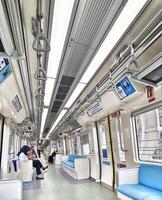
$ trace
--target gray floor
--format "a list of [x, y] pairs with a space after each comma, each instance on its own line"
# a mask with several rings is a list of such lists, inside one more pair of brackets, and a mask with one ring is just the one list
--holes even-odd
[[63, 172], [60, 168], [53, 166], [55, 165], [50, 165], [48, 170], [45, 174], [45, 179], [43, 180], [36, 180], [31, 183], [25, 183], [24, 186], [24, 190], [23, 194], [24, 196], [24, 200], [117, 200], [116, 194], [100, 185], [92, 181], [87, 180], [81, 181], [76, 181], [74, 180]]

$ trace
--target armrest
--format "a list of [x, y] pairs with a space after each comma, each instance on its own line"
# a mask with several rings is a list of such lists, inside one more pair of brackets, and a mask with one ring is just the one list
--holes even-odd
[[117, 185], [126, 184], [138, 184], [138, 179], [139, 167], [135, 167], [137, 168], [125, 169], [119, 169], [117, 172]]
[[74, 160], [75, 168], [76, 173], [77, 171], [82, 170], [84, 171], [85, 170], [89, 171], [89, 159], [87, 158], [78, 158]]
[[68, 160], [68, 156], [62, 156], [62, 160]]

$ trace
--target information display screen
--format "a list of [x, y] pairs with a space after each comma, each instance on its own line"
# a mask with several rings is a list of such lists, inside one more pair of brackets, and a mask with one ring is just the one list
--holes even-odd
[[115, 91], [120, 100], [122, 100], [136, 91], [135, 87], [133, 85], [127, 76], [125, 77], [119, 81], [116, 85], [116, 87]]
[[11, 65], [9, 63], [7, 59], [0, 58], [0, 83], [4, 81], [9, 75], [12, 71], [11, 69]]

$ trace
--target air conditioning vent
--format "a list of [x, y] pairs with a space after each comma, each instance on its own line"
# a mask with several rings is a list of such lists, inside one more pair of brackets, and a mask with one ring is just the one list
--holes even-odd
[[56, 98], [56, 99], [60, 100], [64, 100], [66, 96], [66, 94], [57, 93]]
[[52, 112], [58, 112], [59, 109], [62, 104], [62, 101], [54, 101], [51, 111]]
[[70, 87], [59, 86], [58, 93], [63, 93], [67, 94], [68, 90], [69, 92]]
[[18, 112], [21, 110], [22, 106], [18, 97], [18, 95], [16, 95], [12, 101], [11, 100], [13, 107], [14, 105], [15, 110]]
[[63, 76], [61, 81], [60, 84], [60, 85], [71, 86], [75, 78], [76, 77]]
[[139, 80], [143, 80], [147, 82], [152, 84], [156, 84], [159, 85], [162, 80], [162, 53], [159, 54], [155, 57], [143, 67], [142, 71], [137, 74], [137, 79]]
[[162, 81], [162, 65], [161, 65], [155, 69], [151, 72], [142, 78], [144, 80], [149, 81], [147, 82], [151, 82], [155, 84], [156, 84]]

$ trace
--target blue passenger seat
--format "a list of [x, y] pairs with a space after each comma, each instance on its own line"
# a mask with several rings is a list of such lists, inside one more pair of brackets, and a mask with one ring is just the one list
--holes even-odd
[[74, 160], [77, 159], [85, 158], [87, 157], [75, 154], [69, 154], [68, 156], [68, 160], [62, 160], [62, 164], [63, 163], [73, 168], [75, 167], [75, 165], [74, 162], [75, 164]]
[[139, 169], [138, 178], [138, 184], [127, 184], [119, 185], [117, 189], [117, 191], [135, 200], [162, 200], [162, 166], [145, 164], [142, 164]]

